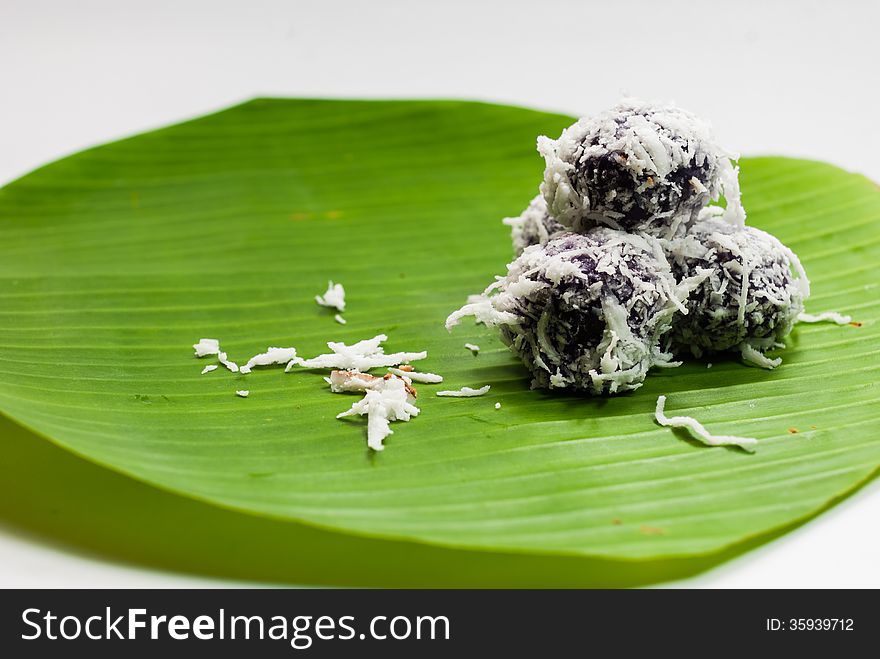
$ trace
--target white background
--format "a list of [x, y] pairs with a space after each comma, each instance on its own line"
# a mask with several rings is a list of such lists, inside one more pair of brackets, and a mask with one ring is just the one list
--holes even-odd
[[[880, 142], [877, 129], [880, 3], [874, 0], [823, 2], [682, 2], [678, 1], [608, 2], [515, 1], [361, 2], [328, 1], [170, 2], [0, 0], [0, 185], [48, 161], [92, 145], [215, 110], [257, 95], [368, 97], [455, 97], [507, 102], [576, 114], [593, 113], [611, 104], [623, 93], [673, 100], [712, 121], [723, 144], [748, 155], [771, 153], [822, 159], [880, 180]], [[875, 481], [860, 493], [801, 529], [684, 584], [695, 587], [880, 587], [880, 482]], [[124, 586], [225, 585], [222, 581], [136, 569], [79, 556], [0, 529], [0, 586]]]

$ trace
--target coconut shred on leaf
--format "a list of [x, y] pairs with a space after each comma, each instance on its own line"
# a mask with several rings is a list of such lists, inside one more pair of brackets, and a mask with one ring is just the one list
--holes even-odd
[[384, 439], [393, 433], [390, 427], [390, 421], [408, 421], [420, 413], [420, 409], [414, 405], [415, 400], [414, 391], [399, 377], [393, 376], [389, 378], [374, 378], [362, 399], [353, 404], [350, 409], [337, 415], [337, 419], [355, 415], [366, 415], [368, 419], [367, 429], [368, 447], [376, 451], [384, 450]]
[[324, 378], [330, 387], [331, 392], [336, 393], [363, 392], [377, 387], [381, 385], [381, 379], [370, 374], [353, 371], [333, 370], [329, 377]]
[[393, 368], [393, 367], [388, 370], [393, 374], [413, 382], [432, 384], [443, 383], [443, 377], [437, 374], [424, 372], [417, 372], [411, 369], [401, 368]]
[[436, 395], [442, 397], [475, 397], [482, 396], [489, 392], [490, 388], [490, 385], [485, 385], [477, 389], [465, 386], [458, 390], [445, 390], [436, 392]]
[[847, 325], [853, 322], [851, 316], [832, 311], [818, 314], [811, 314], [804, 312], [800, 313], [797, 318], [797, 322], [808, 323], [817, 323], [828, 322], [839, 325]]
[[265, 366], [279, 364], [286, 364], [296, 358], [296, 349], [291, 347], [289, 348], [269, 347], [266, 352], [258, 354], [248, 360], [246, 364], [240, 367], [240, 372], [244, 374], [248, 373], [256, 366]]
[[203, 338], [198, 341], [200, 342], [192, 345], [195, 351], [195, 355], [199, 358], [210, 355], [217, 355], [220, 351], [219, 342], [217, 339]]
[[734, 445], [750, 452], [754, 451], [759, 441], [755, 438], [721, 435], [712, 435], [702, 424], [692, 417], [688, 416], [682, 416], [666, 417], [665, 410], [666, 396], [660, 395], [657, 401], [655, 411], [655, 419], [660, 425], [668, 427], [689, 429], [695, 437], [705, 444], [712, 446]]
[[335, 284], [332, 280], [328, 282], [328, 288], [324, 295], [316, 295], [315, 300], [319, 305], [327, 307], [335, 308], [340, 312], [345, 310], [345, 292], [344, 287], [340, 284]]
[[[215, 339], [203, 338], [197, 343], [193, 345], [195, 351], [195, 355], [199, 358], [210, 355], [217, 355], [219, 362], [232, 372], [239, 372], [239, 366], [234, 362], [228, 359], [227, 353], [220, 350], [219, 341]], [[206, 367], [201, 373], [204, 374], [213, 370]]]
[[427, 358], [427, 352], [402, 352], [386, 354], [381, 345], [388, 337], [381, 333], [371, 339], [360, 341], [351, 345], [339, 342], [328, 342], [327, 346], [332, 352], [309, 359], [294, 358], [289, 362], [286, 370], [290, 370], [292, 366], [297, 365], [307, 368], [326, 368], [351, 371], [365, 371], [375, 368], [389, 367]]
[[227, 368], [230, 372], [239, 372], [239, 366], [233, 361], [229, 360], [226, 352], [219, 352], [218, 355], [218, 361]]

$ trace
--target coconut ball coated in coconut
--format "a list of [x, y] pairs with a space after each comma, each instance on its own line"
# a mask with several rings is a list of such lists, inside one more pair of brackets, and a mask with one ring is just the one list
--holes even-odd
[[676, 315], [667, 344], [676, 355], [692, 354], [698, 357], [707, 352], [739, 350], [746, 361], [767, 368], [775, 367], [781, 360], [768, 358], [763, 353], [769, 349], [783, 346], [782, 341], [791, 331], [809, 293], [809, 281], [796, 255], [772, 235], [750, 226], [737, 229], [717, 217], [710, 216], [700, 220], [685, 237], [665, 242], [667, 256], [676, 277], [680, 279], [690, 277], [698, 270], [710, 273], [686, 300], [688, 315]]
[[583, 118], [563, 131], [558, 140], [539, 137], [538, 149], [546, 161], [542, 191], [550, 213], [567, 228], [579, 232], [598, 225], [669, 238], [679, 234], [696, 220], [700, 211], [723, 193], [727, 202], [726, 221], [739, 226], [744, 226], [745, 215], [739, 199], [738, 174], [730, 160], [732, 155], [717, 145], [708, 124], [692, 114], [671, 105], [656, 104], [626, 98], [615, 107], [592, 118]]
[[548, 213], [546, 202], [542, 195], [537, 195], [519, 217], [504, 218], [503, 223], [511, 227], [511, 238], [516, 256], [518, 256], [529, 246], [537, 244], [544, 244], [553, 236], [566, 230], [559, 222]]
[[598, 227], [585, 234], [563, 233], [551, 238], [546, 244], [529, 246], [509, 267], [506, 275], [487, 288], [482, 298], [466, 305], [446, 319], [449, 330], [464, 316], [473, 315], [478, 321], [500, 329], [502, 339], [531, 371], [533, 388], [562, 388], [600, 394], [621, 392], [639, 388], [651, 366], [673, 365], [670, 355], [660, 349], [660, 340], [670, 329], [673, 315], [682, 310], [685, 284], [677, 286], [658, 240]]

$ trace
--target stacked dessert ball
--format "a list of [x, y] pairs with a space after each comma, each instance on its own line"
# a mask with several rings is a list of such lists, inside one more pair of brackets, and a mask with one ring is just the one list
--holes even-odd
[[[763, 355], [790, 332], [809, 292], [808, 280], [795, 254], [768, 233], [746, 226], [732, 154], [717, 146], [706, 122], [673, 106], [626, 100], [605, 113], [575, 122], [556, 140], [540, 137], [537, 148], [547, 162], [540, 193], [519, 217], [507, 219], [517, 257], [506, 274], [446, 320], [449, 329], [467, 314], [500, 329], [502, 339], [532, 372], [532, 387], [574, 389], [600, 394], [638, 389], [652, 367], [679, 365], [677, 358], [720, 351], [738, 351], [746, 361], [769, 368], [780, 363]], [[725, 207], [710, 205], [724, 195]]]

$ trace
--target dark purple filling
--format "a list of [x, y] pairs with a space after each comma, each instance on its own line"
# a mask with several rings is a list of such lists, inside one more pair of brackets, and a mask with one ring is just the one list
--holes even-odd
[[[634, 180], [632, 173], [625, 167], [626, 157], [622, 152], [613, 152], [600, 156], [576, 161], [572, 184], [577, 192], [588, 197], [593, 210], [620, 213], [623, 217], [617, 220], [624, 228], [630, 228], [660, 214], [676, 211], [694, 196], [694, 190], [690, 183], [691, 178], [695, 178], [709, 188], [707, 177], [709, 167], [708, 160], [697, 166], [692, 158], [690, 164], [669, 173], [663, 181], [654, 175], [654, 186], [637, 193], [636, 189], [646, 182], [649, 176], [645, 174]], [[609, 200], [610, 193], [616, 194]]]

